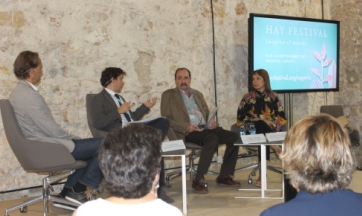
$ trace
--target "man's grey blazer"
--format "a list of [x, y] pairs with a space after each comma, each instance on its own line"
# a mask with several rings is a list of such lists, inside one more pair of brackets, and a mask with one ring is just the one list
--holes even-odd
[[23, 80], [19, 80], [16, 86], [9, 96], [9, 100], [14, 109], [15, 115], [18, 122], [20, 128], [25, 138], [30, 140], [46, 142], [55, 143], [61, 144], [67, 147], [71, 153], [74, 149], [74, 143], [71, 139], [81, 139], [77, 136], [71, 135], [64, 131], [55, 121], [48, 106], [45, 101], [43, 97], [36, 91], [32, 87], [29, 83]]
[[[109, 132], [117, 128], [122, 128], [122, 119], [120, 115], [117, 110], [117, 106], [114, 100], [108, 92], [104, 88], [100, 93], [95, 96], [91, 102], [90, 110], [89, 111], [93, 117], [94, 121], [94, 127], [100, 130], [104, 131]], [[132, 119], [136, 121], [141, 119], [144, 115], [150, 111], [150, 108], [149, 108], [143, 104], [133, 112], [131, 112]], [[125, 101], [123, 97], [122, 96], [122, 100]]]

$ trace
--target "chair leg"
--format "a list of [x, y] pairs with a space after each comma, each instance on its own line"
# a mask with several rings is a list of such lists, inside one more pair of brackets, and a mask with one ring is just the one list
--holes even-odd
[[[186, 169], [186, 174], [190, 174], [190, 181], [192, 181], [192, 173], [197, 173], [197, 169], [195, 167], [194, 159], [200, 155], [194, 150], [193, 149], [189, 155], [188, 154], [189, 160], [189, 164]], [[172, 185], [171, 180], [182, 175], [182, 172], [177, 171], [173, 172], [167, 173], [165, 178], [166, 182], [166, 186], [171, 187]]]
[[[176, 178], [182, 175], [182, 173], [178, 171], [173, 171], [175, 172], [170, 172], [166, 174], [165, 179], [165, 183], [167, 188], [173, 187], [172, 186], [172, 185], [171, 181]], [[186, 171], [187, 173], [187, 170]]]
[[25, 213], [27, 210], [27, 206], [30, 205], [40, 202], [43, 202], [43, 210], [44, 216], [48, 213], [49, 210], [48, 203], [49, 200], [53, 200], [62, 203], [75, 206], [80, 206], [76, 204], [67, 200], [58, 198], [56, 197], [50, 196], [50, 189], [53, 189], [52, 188], [51, 184], [65, 178], [71, 174], [74, 173], [74, 170], [71, 171], [65, 172], [61, 174], [55, 175], [54, 175], [50, 171], [49, 176], [48, 176], [44, 178], [43, 179], [42, 195], [38, 197], [12, 207], [5, 209], [5, 216], [8, 216], [10, 211], [13, 211], [17, 209], [20, 209], [20, 211]]
[[[171, 187], [172, 185], [171, 180], [176, 178], [182, 175], [182, 172], [178, 171], [173, 171], [175, 172], [170, 172], [166, 174], [165, 180], [166, 184], [166, 187]], [[196, 152], [192, 150], [188, 157], [189, 157], [189, 164], [186, 168], [186, 174], [190, 173], [190, 180], [191, 178], [191, 173], [196, 173], [194, 166], [193, 157], [195, 157]]]
[[[192, 181], [192, 175], [193, 173], [197, 173], [197, 169], [194, 160], [195, 158], [199, 157], [199, 153], [196, 153], [196, 150], [191, 150], [191, 152], [188, 157], [189, 157], [189, 164], [187, 168], [186, 169], [186, 174], [190, 173], [190, 181]], [[182, 175], [182, 173], [177, 171], [173, 172], [171, 172], [167, 174], [165, 178], [166, 184], [166, 186], [171, 187], [172, 185], [171, 180]], [[217, 172], [212, 171], [208, 171], [207, 174], [219, 175], [219, 173]]]
[[188, 170], [189, 172], [187, 173], [190, 173], [190, 181], [193, 181], [192, 177], [192, 173], [197, 173], [197, 169], [195, 168], [195, 164], [194, 159], [197, 157], [199, 157], [199, 154], [195, 152], [197, 151], [193, 150], [192, 151], [190, 154], [189, 159], [189, 170]]
[[6, 216], [10, 215], [8, 213], [17, 209], [20, 209], [25, 208], [29, 205], [30, 205], [43, 201], [43, 196], [38, 197], [27, 201], [21, 204], [16, 205], [12, 207], [5, 209], [5, 216]]
[[259, 164], [252, 164], [254, 165], [250, 165], [236, 169], [235, 168], [235, 172], [243, 171], [256, 168], [259, 167]]
[[256, 174], [256, 172], [259, 168], [260, 170], [260, 165], [258, 164], [256, 164], [251, 166], [254, 166], [253, 170], [251, 171], [248, 177], [248, 184], [252, 184], [252, 177], [250, 176], [255, 176]]
[[[252, 184], [252, 177], [250, 176], [255, 176], [256, 174], [256, 172], [259, 168], [260, 170], [260, 164], [256, 164], [252, 165], [245, 167], [240, 168], [235, 171], [241, 171], [246, 170], [252, 168], [254, 169], [250, 172], [250, 173], [248, 177], [248, 184]], [[281, 171], [276, 167], [268, 165], [267, 168], [267, 169], [277, 173], [282, 174], [282, 171]]]
[[81, 205], [77, 203], [75, 203], [74, 202], [61, 198], [60, 198], [56, 196], [51, 196], [50, 194], [48, 201], [53, 201], [64, 204], [73, 206], [77, 207]]
[[221, 174], [218, 172], [210, 171], [210, 169], [207, 173], [208, 174], [217, 175]]
[[49, 212], [48, 209], [48, 198], [50, 194], [49, 187], [50, 182], [49, 184], [50, 177], [49, 179], [48, 177], [43, 179], [43, 207], [44, 216], [47, 216], [45, 215]]
[[282, 174], [282, 171], [280, 170], [281, 168], [278, 169], [278, 167], [276, 167], [268, 165], [267, 168], [267, 169], [277, 173]]

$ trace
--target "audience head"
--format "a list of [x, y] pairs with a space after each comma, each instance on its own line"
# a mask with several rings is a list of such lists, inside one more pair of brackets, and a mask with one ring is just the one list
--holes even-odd
[[113, 196], [120, 197], [127, 199], [135, 199], [143, 197], [149, 193], [151, 189], [155, 189], [158, 182], [158, 178], [160, 169], [161, 153], [161, 135], [158, 130], [149, 126], [141, 124], [132, 124], [123, 128], [117, 129], [107, 135], [104, 140], [99, 153], [99, 159], [100, 167], [103, 173], [106, 183], [106, 187]]
[[35, 73], [41, 76], [39, 78], [39, 82], [42, 74], [42, 63], [38, 53], [30, 51], [22, 51], [17, 57], [13, 65], [14, 67], [14, 73], [17, 78], [23, 80], [28, 79], [30, 76], [30, 71], [33, 70], [39, 73]]
[[190, 88], [191, 80], [191, 75], [190, 71], [186, 68], [177, 68], [175, 72], [175, 83], [177, 87], [178, 88], [182, 90], [186, 90]]
[[307, 191], [311, 193], [324, 193], [328, 191], [345, 188], [350, 185], [355, 164], [354, 158], [351, 152], [351, 146], [349, 137], [347, 133], [339, 123], [333, 117], [326, 115], [319, 115], [305, 118], [296, 123], [287, 133], [284, 143], [284, 150], [280, 156], [284, 161], [285, 165], [285, 169], [292, 185], [297, 189]]
[[[254, 91], [256, 90], [264, 92], [265, 91], [270, 93], [272, 90], [271, 91], [270, 80], [269, 75], [267, 71], [263, 69], [259, 69], [252, 72], [251, 77], [251, 82], [250, 87], [251, 85], [251, 90]], [[255, 81], [255, 85], [254, 83]]]
[[[116, 84], [120, 85], [120, 82], [124, 83], [123, 82], [123, 78], [126, 74], [127, 73], [120, 68], [114, 67], [107, 67], [106, 69], [102, 71], [102, 73], [100, 81], [102, 86], [105, 87]], [[122, 86], [123, 88], [123, 83]]]

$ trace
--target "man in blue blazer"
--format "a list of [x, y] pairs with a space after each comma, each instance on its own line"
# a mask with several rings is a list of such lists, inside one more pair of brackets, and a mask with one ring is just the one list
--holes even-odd
[[[94, 121], [94, 127], [102, 131], [110, 132], [114, 129], [124, 127], [135, 121], [141, 120], [144, 115], [147, 114], [157, 101], [156, 97], [147, 100], [134, 111], [131, 111], [132, 104], [124, 99], [120, 94], [121, 90], [123, 89], [124, 83], [123, 79], [126, 74], [121, 68], [113, 67], [109, 67], [104, 70], [103, 69], [100, 81], [104, 88], [100, 93], [95, 96], [91, 102], [90, 113], [93, 117]], [[145, 124], [161, 130], [162, 134], [162, 141], [168, 132], [169, 124], [168, 119], [160, 117], [148, 122], [144, 123]], [[163, 162], [162, 160], [158, 194], [160, 198], [169, 203], [175, 202], [174, 200], [167, 196], [165, 192], [161, 189], [164, 185], [165, 187]]]

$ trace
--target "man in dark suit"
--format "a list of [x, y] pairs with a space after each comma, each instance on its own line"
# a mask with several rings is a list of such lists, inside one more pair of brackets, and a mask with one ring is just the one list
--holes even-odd
[[208, 193], [207, 185], [204, 182], [204, 174], [206, 174], [211, 163], [213, 155], [217, 150], [218, 146], [225, 143], [227, 145], [224, 156], [219, 176], [217, 177], [216, 181], [218, 185], [239, 187], [240, 183], [233, 180], [233, 176], [235, 168], [238, 152], [238, 147], [233, 145], [239, 138], [239, 134], [237, 133], [225, 130], [218, 126], [214, 120], [211, 123], [208, 129], [201, 130], [200, 126], [206, 124], [205, 120], [208, 119], [209, 110], [202, 93], [190, 87], [191, 81], [191, 72], [186, 68], [178, 68], [175, 73], [175, 80], [176, 88], [167, 90], [162, 94], [161, 101], [161, 115], [165, 117], [169, 120], [170, 124], [179, 139], [183, 139], [189, 142], [195, 143], [203, 147], [201, 151], [197, 173], [192, 185], [193, 191], [197, 193]]
[[[100, 81], [104, 89], [97, 95], [94, 98], [91, 102], [91, 106], [90, 112], [94, 119], [94, 126], [99, 130], [110, 132], [114, 129], [127, 126], [132, 122], [140, 120], [146, 114], [147, 114], [157, 101], [157, 98], [152, 98], [147, 100], [139, 107], [135, 111], [131, 111], [132, 104], [128, 102], [119, 94], [124, 86], [124, 82], [123, 79], [126, 74], [121, 68], [111, 67], [107, 67], [102, 73]], [[168, 131], [169, 123], [166, 118], [157, 118], [153, 120], [145, 123], [143, 123], [158, 129], [162, 131], [162, 140], [164, 139]], [[164, 180], [164, 173], [163, 162], [162, 160], [158, 194], [161, 199], [169, 203], [175, 202], [174, 200], [167, 196], [165, 192], [160, 188], [165, 185]]]

